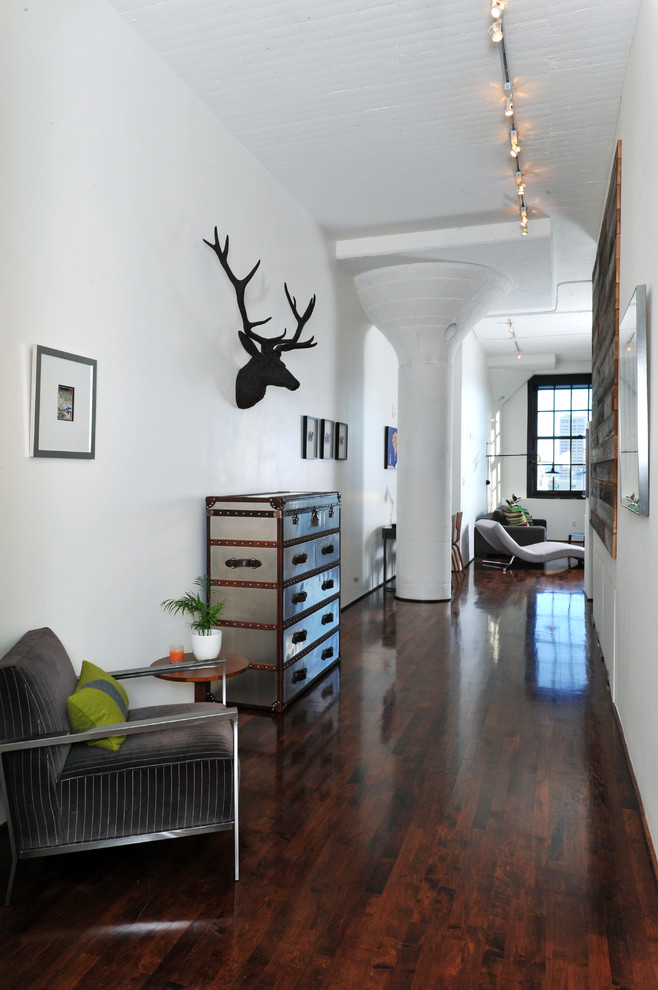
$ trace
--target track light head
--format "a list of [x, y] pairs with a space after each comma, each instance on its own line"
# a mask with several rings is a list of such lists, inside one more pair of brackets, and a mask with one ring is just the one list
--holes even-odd
[[492, 41], [496, 43], [500, 43], [503, 39], [503, 35], [502, 24], [497, 20], [490, 26], [489, 33]]

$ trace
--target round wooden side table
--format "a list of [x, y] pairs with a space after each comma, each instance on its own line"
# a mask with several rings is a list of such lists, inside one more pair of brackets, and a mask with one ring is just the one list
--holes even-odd
[[192, 653], [185, 653], [181, 663], [171, 663], [169, 656], [154, 661], [150, 666], [167, 666], [168, 670], [156, 674], [159, 678], [172, 681], [194, 682], [194, 702], [217, 701], [211, 691], [211, 681], [222, 679], [222, 704], [227, 705], [226, 684], [227, 678], [238, 676], [248, 669], [249, 661], [245, 657], [230, 653], [224, 653], [214, 660], [205, 662], [196, 661]]

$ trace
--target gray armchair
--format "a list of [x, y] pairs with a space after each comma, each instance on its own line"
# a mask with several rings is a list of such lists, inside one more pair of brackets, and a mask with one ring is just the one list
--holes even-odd
[[[72, 734], [67, 713], [67, 698], [76, 690], [77, 678], [64, 646], [49, 628], [30, 631], [0, 660], [0, 784], [7, 812], [12, 859], [5, 904], [9, 904], [19, 859], [230, 829], [234, 832], [234, 878], [239, 879], [238, 830], [238, 710], [211, 703], [158, 705], [130, 710], [125, 722]], [[127, 737], [116, 753], [85, 742], [119, 734]], [[151, 667], [112, 672], [115, 678], [155, 674]]]

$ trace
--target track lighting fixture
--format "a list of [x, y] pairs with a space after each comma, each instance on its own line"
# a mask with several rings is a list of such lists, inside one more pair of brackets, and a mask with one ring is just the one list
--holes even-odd
[[493, 42], [498, 43], [502, 42], [503, 38], [502, 22], [500, 20], [496, 20], [490, 27], [489, 31], [491, 38]]
[[518, 360], [522, 360], [522, 354], [515, 331], [514, 327], [510, 319], [506, 321], [510, 335], [517, 353], [516, 356]]
[[514, 99], [503, 27], [503, 13], [508, 0], [491, 0], [491, 15], [493, 22], [489, 28], [489, 34], [493, 42], [499, 45], [505, 102], [504, 114], [509, 124], [510, 154], [515, 164], [516, 191], [519, 198], [519, 206], [521, 217], [520, 227], [522, 236], [527, 236], [528, 230], [527, 210], [525, 201], [526, 187], [520, 163], [520, 155], [521, 149], [519, 141]]

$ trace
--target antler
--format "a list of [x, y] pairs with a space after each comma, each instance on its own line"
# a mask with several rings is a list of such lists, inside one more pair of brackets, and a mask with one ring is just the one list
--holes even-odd
[[[215, 252], [224, 271], [235, 289], [238, 306], [242, 320], [244, 332], [248, 338], [254, 339], [261, 343], [266, 343], [269, 338], [262, 338], [252, 332], [254, 327], [263, 325], [270, 321], [271, 317], [258, 321], [251, 321], [248, 316], [245, 301], [245, 294], [246, 288], [260, 266], [259, 259], [249, 273], [243, 278], [238, 278], [232, 271], [228, 262], [229, 244], [229, 238], [227, 234], [223, 249], [220, 243], [218, 235], [218, 229], [215, 225], [214, 232], [214, 243], [204, 239], [205, 243]], [[275, 341], [283, 339], [285, 332], [274, 339]]]
[[[312, 296], [304, 313], [300, 316], [297, 309], [297, 301], [295, 297], [291, 296], [286, 283], [284, 283], [284, 288], [287, 299], [297, 323], [297, 329], [290, 340], [277, 344], [275, 348], [278, 352], [296, 349], [317, 346], [313, 336], [307, 341], [299, 342], [299, 338], [303, 329], [313, 312], [316, 300], [316, 294]], [[284, 330], [281, 340], [284, 340], [287, 334], [287, 330]]]
[[214, 229], [214, 243], [204, 239], [204, 241], [216, 254], [222, 267], [235, 289], [238, 306], [245, 334], [239, 333], [241, 341], [246, 350], [253, 355], [254, 349], [248, 341], [257, 341], [265, 350], [284, 351], [315, 346], [318, 346], [313, 337], [308, 341], [299, 343], [299, 338], [304, 327], [312, 314], [316, 300], [315, 294], [311, 299], [304, 313], [300, 316], [297, 310], [295, 297], [291, 297], [286, 283], [284, 283], [285, 293], [297, 323], [297, 329], [291, 339], [286, 340], [287, 330], [278, 336], [267, 338], [253, 332], [253, 328], [269, 323], [271, 317], [258, 321], [251, 321], [247, 313], [245, 299], [246, 288], [259, 267], [260, 259], [245, 277], [239, 278], [234, 274], [228, 263], [229, 243], [229, 235], [226, 236], [223, 249], [219, 239], [217, 225]]

